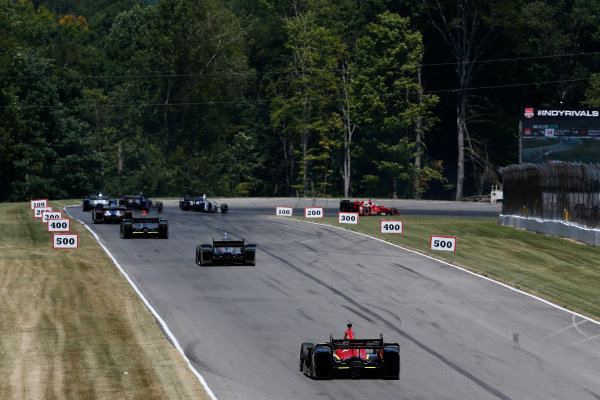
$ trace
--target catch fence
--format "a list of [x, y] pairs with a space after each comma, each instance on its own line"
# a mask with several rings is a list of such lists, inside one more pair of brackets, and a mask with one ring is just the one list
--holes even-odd
[[588, 164], [554, 161], [541, 164], [526, 164], [512, 165], [501, 169], [503, 184], [504, 197], [502, 211], [503, 215], [511, 215], [552, 220], [573, 222], [591, 228], [600, 228], [600, 164]]

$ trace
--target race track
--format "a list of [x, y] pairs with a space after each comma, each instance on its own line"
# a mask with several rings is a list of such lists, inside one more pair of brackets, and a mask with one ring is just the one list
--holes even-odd
[[[172, 200], [161, 215], [169, 220], [169, 240], [119, 239], [118, 225], [90, 225], [171, 329], [190, 360], [219, 400], [240, 399], [474, 399], [600, 399], [600, 326], [531, 297], [436, 261], [373, 239], [339, 229], [272, 216], [275, 205], [255, 200], [229, 201], [230, 215], [182, 212]], [[401, 344], [401, 380], [397, 381], [339, 379], [327, 381], [311, 380], [298, 371], [298, 355], [301, 342], [327, 341], [330, 333], [342, 337], [347, 321], [353, 322], [357, 337], [378, 337], [382, 332], [385, 340]], [[221, 237], [225, 231], [233, 239], [244, 239], [257, 245], [257, 266], [196, 267], [194, 260], [195, 246]], [[400, 210], [407, 214], [496, 216], [500, 208], [496, 205], [421, 202], [423, 212], [414, 201]], [[295, 202], [288, 199], [288, 204], [296, 207], [323, 206], [328, 217], [336, 214], [338, 201]], [[90, 224], [90, 214], [81, 212], [81, 207], [70, 207], [70, 214]], [[303, 208], [294, 208], [295, 214], [301, 213]]]

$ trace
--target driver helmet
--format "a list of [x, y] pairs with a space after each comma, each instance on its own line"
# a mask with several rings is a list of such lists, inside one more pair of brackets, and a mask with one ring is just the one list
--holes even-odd
[[346, 330], [344, 335], [344, 339], [349, 339], [351, 340], [355, 338], [354, 335], [354, 333], [352, 329], [352, 324], [350, 323], [348, 323], [347, 326], [348, 329]]

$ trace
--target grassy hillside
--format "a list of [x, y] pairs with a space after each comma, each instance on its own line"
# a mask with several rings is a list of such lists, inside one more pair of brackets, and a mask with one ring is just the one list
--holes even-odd
[[[28, 203], [0, 204], [0, 341], [0, 399], [205, 399], [209, 398], [180, 355], [162, 334], [153, 317], [86, 229], [75, 221], [71, 222], [71, 232], [80, 234], [80, 249], [56, 250], [52, 248], [52, 236], [41, 221], [33, 217]], [[50, 202], [55, 210], [67, 203]]]

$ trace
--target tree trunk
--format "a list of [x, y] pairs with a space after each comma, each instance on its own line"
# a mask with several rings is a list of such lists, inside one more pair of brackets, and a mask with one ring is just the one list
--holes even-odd
[[348, 132], [347, 130], [348, 135], [345, 135], [344, 142], [344, 169], [343, 173], [344, 187], [344, 197], [349, 198], [349, 189], [351, 181], [351, 157], [350, 150], [351, 136], [352, 134], [349, 126], [347, 126]]
[[162, 154], [166, 156], [166, 151], [167, 145], [170, 141], [169, 128], [169, 108], [171, 92], [173, 85], [172, 79], [168, 79], [165, 97], [165, 103], [164, 101], [165, 106], [163, 112], [163, 124], [164, 134], [161, 148]]
[[[467, 90], [473, 77], [475, 63], [480, 59], [483, 54], [489, 38], [496, 25], [493, 21], [493, 10], [484, 8], [469, 0], [458, 0], [446, 3], [446, 10], [438, 0], [422, 0], [429, 15], [430, 20], [450, 49], [457, 63], [458, 95], [456, 111], [457, 126], [458, 158], [456, 192], [455, 200], [462, 200], [464, 184], [464, 143], [466, 124]], [[449, 7], [455, 6], [455, 13], [453, 16]], [[489, 8], [492, 3], [487, 3]]]
[[460, 202], [463, 198], [464, 176], [464, 147], [465, 125], [465, 106], [466, 101], [464, 92], [460, 91], [458, 96], [457, 103], [457, 143], [458, 147], [457, 166], [457, 179], [455, 200]]
[[349, 198], [349, 190], [351, 183], [351, 145], [356, 125], [351, 122], [350, 89], [350, 83], [351, 79], [348, 75], [346, 65], [345, 65], [342, 73], [343, 95], [343, 101], [341, 104], [341, 109], [344, 120], [344, 126], [343, 169], [344, 193], [345, 198]]
[[[415, 142], [416, 146], [415, 149], [416, 153], [414, 162], [415, 168], [414, 183], [414, 199], [421, 199], [421, 179], [422, 159], [423, 143], [422, 145], [423, 137], [423, 118], [420, 113], [416, 116], [415, 123]], [[423, 92], [421, 74], [421, 69], [420, 65], [417, 69], [418, 92], [417, 92], [419, 108], [422, 106], [423, 100]]]
[[308, 187], [308, 169], [309, 165], [308, 156], [308, 135], [307, 128], [303, 128], [302, 137], [303, 164], [303, 197], [307, 197]]
[[322, 196], [325, 197], [326, 197], [327, 188], [328, 170], [328, 166], [326, 161], [325, 163], [325, 167], [323, 185]]
[[119, 174], [122, 172], [123, 161], [122, 158], [122, 141], [119, 141], [118, 144], [117, 163], [117, 170]]

